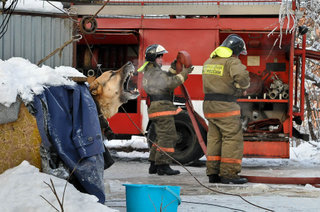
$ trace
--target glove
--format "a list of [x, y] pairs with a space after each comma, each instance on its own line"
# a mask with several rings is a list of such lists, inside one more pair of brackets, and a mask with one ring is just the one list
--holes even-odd
[[183, 69], [186, 69], [189, 75], [194, 69], [194, 66], [190, 66], [189, 68], [185, 68], [183, 65]]
[[176, 66], [177, 60], [175, 59], [171, 64], [171, 68], [175, 70], [176, 70]]
[[176, 62], [178, 61], [174, 60], [171, 64], [170, 69], [169, 67], [169, 72], [174, 75], [178, 74], [177, 73], [176, 68]]

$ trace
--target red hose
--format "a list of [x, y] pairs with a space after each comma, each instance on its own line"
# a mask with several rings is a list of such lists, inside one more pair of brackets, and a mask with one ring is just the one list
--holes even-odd
[[240, 177], [244, 177], [248, 179], [248, 182], [257, 183], [276, 184], [288, 184], [303, 185], [310, 184], [314, 186], [315, 187], [320, 188], [320, 177], [274, 177], [256, 176], [249, 176], [243, 175]]

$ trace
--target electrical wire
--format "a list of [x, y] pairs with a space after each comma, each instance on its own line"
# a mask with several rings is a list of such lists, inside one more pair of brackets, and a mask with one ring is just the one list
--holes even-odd
[[[260, 206], [249, 201], [245, 199], [245, 198], [238, 194], [229, 193], [216, 190], [209, 187], [200, 182], [191, 172], [189, 169], [188, 169], [181, 163], [171, 156], [166, 152], [161, 149], [157, 144], [147, 137], [148, 141], [149, 141], [158, 148], [161, 152], [167, 156], [182, 167], [198, 182], [198, 184], [207, 189], [213, 192], [225, 195], [233, 196], [237, 196], [238, 197], [247, 203], [251, 205], [264, 210], [273, 212], [273, 210]], [[134, 126], [139, 130], [141, 134], [145, 136], [145, 133], [136, 125], [127, 112], [122, 105], [121, 107]]]
[[8, 29], [8, 27], [12, 13], [13, 13], [17, 5], [18, 1], [19, 0], [13, 0], [10, 5], [7, 9], [4, 8], [3, 12], [5, 15], [4, 19], [3, 19], [1, 24], [0, 27], [0, 39], [4, 36]]
[[217, 205], [218, 204], [206, 203], [197, 202], [187, 201], [182, 201], [180, 202], [193, 204], [204, 205], [213, 206], [223, 208], [229, 209], [233, 211], [235, 211], [246, 212], [246, 211], [239, 209], [229, 207], [225, 206]]
[[46, 0], [47, 2], [48, 3], [52, 6], [66, 15], [67, 15], [70, 20], [79, 24], [79, 21], [78, 21], [71, 17], [70, 12], [69, 13], [64, 10], [61, 9], [52, 3], [48, 0]]
[[[194, 204], [198, 205], [202, 205], [213, 206], [221, 208], [229, 209], [233, 211], [246, 212], [246, 211], [239, 209], [234, 208], [220, 205], [217, 204], [207, 203], [198, 202], [188, 201], [181, 200], [181, 203]], [[113, 200], [108, 200], [104, 202], [106, 203], [111, 203], [126, 202], [126, 200], [124, 199], [117, 199]], [[126, 206], [122, 206], [118, 205], [120, 206], [113, 206], [116, 207], [124, 207]], [[107, 206], [111, 207], [110, 205]]]

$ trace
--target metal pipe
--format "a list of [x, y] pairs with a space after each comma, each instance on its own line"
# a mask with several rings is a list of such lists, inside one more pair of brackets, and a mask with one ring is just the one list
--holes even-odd
[[303, 52], [302, 53], [302, 62], [301, 67], [302, 65], [301, 74], [301, 90], [300, 97], [301, 95], [300, 102], [300, 114], [301, 120], [304, 120], [304, 109], [305, 91], [305, 69], [306, 51], [306, 34], [303, 35], [302, 48]]
[[276, 97], [277, 97], [279, 93], [278, 90], [274, 89], [270, 91], [269, 91], [268, 95], [270, 99], [276, 99]]
[[289, 95], [289, 90], [285, 90], [281, 92], [281, 93], [283, 99], [288, 99]]

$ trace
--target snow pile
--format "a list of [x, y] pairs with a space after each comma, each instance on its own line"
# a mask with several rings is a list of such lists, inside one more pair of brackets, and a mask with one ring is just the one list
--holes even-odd
[[148, 147], [147, 141], [146, 137], [140, 136], [132, 136], [130, 140], [109, 140], [111, 141], [105, 140], [104, 142], [106, 147], [111, 148], [118, 148], [127, 147], [131, 147], [134, 149], [147, 149]]
[[6, 3], [5, 8], [8, 8], [12, 3], [17, 1], [17, 6], [16, 4], [15, 10], [21, 11], [36, 12], [56, 13], [62, 13], [63, 9], [63, 6], [61, 2], [50, 1], [50, 3], [46, 2], [48, 1], [36, 0], [8, 0]]
[[18, 57], [14, 57], [4, 61], [0, 60], [0, 103], [8, 107], [16, 101], [17, 95], [19, 95], [25, 103], [27, 103], [33, 100], [33, 96], [40, 94], [43, 92], [45, 86], [73, 85], [76, 83], [67, 77], [85, 77], [82, 73], [71, 67], [61, 66], [54, 69], [48, 66], [43, 65], [42, 67], [38, 67], [38, 66], [25, 59]]
[[[110, 140], [105, 140], [104, 143], [107, 148], [114, 149], [118, 149], [131, 147], [131, 148], [139, 150], [140, 149], [148, 149], [148, 145], [146, 137], [142, 136], [135, 136], [133, 135], [130, 140], [116, 140], [118, 139]], [[142, 152], [137, 151], [127, 152], [117, 151], [114, 156], [121, 158], [141, 158], [145, 159], [149, 157], [149, 152]]]
[[[57, 200], [50, 188], [45, 183], [51, 185], [50, 180], [52, 180], [55, 188], [61, 201], [63, 194], [63, 192], [66, 182], [65, 180], [49, 175], [42, 173], [35, 167], [30, 165], [28, 162], [24, 161], [18, 166], [7, 171], [0, 175], [0, 199], [2, 200], [0, 203], [0, 211], [5, 212], [17, 211], [32, 212], [37, 212], [56, 211], [40, 196], [42, 196], [58, 209], [61, 211]], [[73, 185], [68, 183], [65, 194], [63, 207], [65, 211], [71, 212], [88, 211], [101, 211], [112, 212], [117, 211], [97, 202], [98, 200], [95, 196], [79, 192]]]
[[290, 150], [290, 158], [294, 161], [304, 161], [308, 164], [319, 164], [320, 162], [320, 143], [315, 143], [316, 147], [307, 142], [303, 142], [297, 147], [291, 147]]

